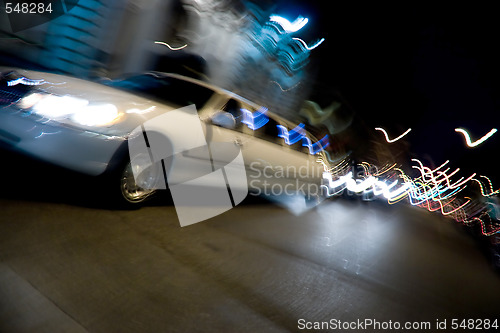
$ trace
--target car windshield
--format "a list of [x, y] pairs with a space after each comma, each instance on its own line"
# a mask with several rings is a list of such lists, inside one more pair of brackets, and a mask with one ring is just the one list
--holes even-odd
[[181, 107], [189, 105], [195, 104], [198, 110], [203, 107], [213, 94], [212, 90], [197, 84], [165, 75], [151, 73], [139, 75], [124, 79], [111, 81], [105, 84], [113, 87], [129, 91], [163, 102], [175, 104]]

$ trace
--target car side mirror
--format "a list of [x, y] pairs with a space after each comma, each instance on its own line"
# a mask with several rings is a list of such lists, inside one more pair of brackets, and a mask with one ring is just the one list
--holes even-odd
[[236, 121], [233, 115], [227, 112], [221, 111], [217, 111], [211, 118], [211, 120], [212, 124], [223, 127], [229, 129], [234, 129], [236, 126]]

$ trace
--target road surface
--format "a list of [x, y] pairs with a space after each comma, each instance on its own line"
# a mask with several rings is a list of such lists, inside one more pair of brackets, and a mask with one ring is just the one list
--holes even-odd
[[5, 153], [3, 161], [4, 192], [0, 197], [0, 332], [277, 332], [298, 331], [317, 322], [333, 323], [374, 320], [381, 324], [409, 322], [413, 325], [434, 325], [445, 320], [449, 330], [452, 318], [493, 319], [500, 314], [500, 276], [492, 270], [478, 243], [459, 226], [448, 219], [404, 204], [389, 205], [380, 203], [338, 199], [325, 202], [298, 215], [280, 205], [253, 198], [228, 212], [204, 222], [181, 228], [173, 206], [158, 201], [138, 210], [114, 210], [87, 202], [84, 196], [99, 189], [91, 187], [81, 191], [88, 183], [75, 175]]

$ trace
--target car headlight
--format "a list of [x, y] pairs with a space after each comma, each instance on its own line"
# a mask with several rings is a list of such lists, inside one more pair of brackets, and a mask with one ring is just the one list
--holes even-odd
[[88, 100], [69, 96], [62, 96], [39, 93], [33, 93], [24, 97], [18, 102], [18, 106], [22, 109], [29, 109], [33, 113], [48, 119], [59, 121], [69, 120], [77, 124], [85, 126], [100, 126], [111, 125], [120, 119], [122, 115], [118, 110], [115, 105], [107, 103], [99, 104], [91, 104]]
[[71, 115], [71, 120], [76, 123], [87, 126], [98, 126], [109, 125], [113, 123], [118, 120], [121, 116], [117, 109], [115, 105], [111, 104], [99, 104], [95, 105], [89, 105], [80, 111], [75, 113]]

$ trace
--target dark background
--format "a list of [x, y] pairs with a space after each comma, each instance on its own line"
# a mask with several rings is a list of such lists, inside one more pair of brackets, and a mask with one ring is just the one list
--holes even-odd
[[474, 6], [458, 6], [438, 7], [407, 3], [399, 6], [375, 4], [340, 5], [328, 2], [312, 1], [287, 1], [277, 5], [275, 10], [293, 20], [298, 14], [309, 18], [309, 24], [301, 32], [305, 40], [312, 41], [324, 36], [325, 42], [311, 53], [311, 66], [316, 73], [315, 87], [311, 98], [328, 104], [333, 91], [339, 92], [366, 125], [367, 131], [381, 126], [394, 138], [409, 128], [413, 129], [406, 137], [412, 157], [419, 157], [429, 164], [439, 165], [449, 159], [451, 168], [461, 167], [460, 176], [468, 176], [471, 172], [487, 175], [498, 183], [497, 168], [494, 161], [498, 153], [499, 132], [476, 148], [467, 148], [462, 134], [455, 132], [455, 128], [462, 127], [468, 130], [473, 141], [479, 139], [493, 128], [499, 128], [500, 118], [498, 108], [500, 104], [499, 83], [499, 64], [500, 54], [497, 44], [500, 27], [500, 22], [493, 8]]
[[[463, 135], [455, 132], [455, 128], [462, 127], [468, 130], [473, 141], [479, 139], [493, 128], [500, 127], [500, 117], [498, 113], [500, 102], [499, 65], [500, 53], [497, 46], [500, 27], [497, 12], [493, 7], [474, 5], [459, 5], [440, 6], [418, 3], [406, 3], [399, 5], [374, 3], [368, 4], [345, 4], [336, 2], [313, 0], [256, 0], [257, 4], [268, 11], [285, 17], [292, 21], [299, 15], [309, 18], [309, 22], [297, 35], [310, 44], [321, 38], [326, 40], [312, 52], [309, 67], [314, 79], [311, 99], [325, 107], [340, 95], [343, 103], [348, 104], [363, 124], [356, 132], [368, 132], [360, 141], [366, 141], [370, 136], [377, 136], [383, 140], [383, 134], [373, 129], [381, 126], [394, 138], [408, 129], [413, 129], [405, 138], [410, 156], [422, 159], [429, 165], [439, 165], [449, 159], [451, 168], [462, 168], [460, 176], [467, 176], [474, 172], [488, 176], [494, 180], [494, 184], [500, 183], [495, 162], [500, 138], [499, 132], [477, 148], [467, 148]], [[394, 145], [390, 149], [400, 149]]]
[[[454, 318], [493, 319], [498, 317], [500, 286], [492, 265], [498, 266], [498, 248], [491, 239], [469, 237], [469, 229], [440, 215], [402, 203], [390, 206], [380, 201], [330, 200], [297, 216], [284, 208], [254, 199], [206, 222], [180, 229], [174, 206], [159, 201], [137, 210], [115, 210], [89, 204], [100, 187], [67, 171], [6, 152], [0, 165], [6, 190], [0, 196], [0, 328], [1, 332], [110, 331], [131, 332], [296, 331], [299, 317], [309, 321], [373, 319], [380, 321], [434, 321]], [[404, 8], [375, 5], [341, 6], [331, 1], [285, 1], [273, 11], [294, 19], [300, 14], [311, 19], [302, 36], [308, 43], [324, 36], [325, 42], [311, 53], [311, 70], [316, 73], [312, 98], [325, 106], [340, 95], [364, 125], [356, 128], [381, 136], [373, 127], [385, 127], [393, 138], [411, 126], [412, 130], [406, 137], [410, 150], [440, 164], [449, 158], [465, 177], [470, 169], [494, 178], [499, 132], [477, 149], [465, 149], [463, 137], [453, 129], [461, 125], [469, 130], [474, 140], [498, 125], [497, 17], [492, 8], [479, 9], [450, 7], [444, 10], [408, 5]]]

